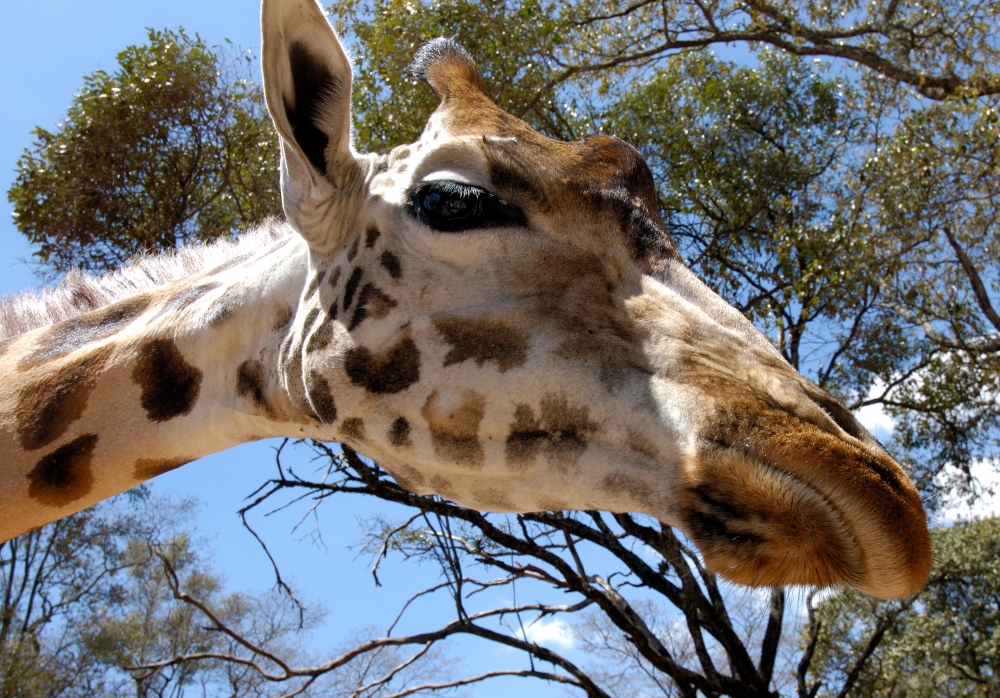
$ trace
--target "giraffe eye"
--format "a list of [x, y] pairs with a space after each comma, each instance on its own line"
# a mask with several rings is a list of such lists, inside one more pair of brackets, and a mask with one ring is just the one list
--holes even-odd
[[444, 232], [457, 232], [479, 228], [521, 222], [524, 216], [518, 211], [501, 203], [496, 196], [482, 188], [447, 180], [435, 180], [418, 186], [410, 195], [409, 207], [419, 220], [433, 229]]

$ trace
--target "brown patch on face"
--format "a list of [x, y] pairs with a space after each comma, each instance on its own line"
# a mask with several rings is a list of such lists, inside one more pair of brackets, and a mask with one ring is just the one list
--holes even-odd
[[565, 289], [555, 305], [544, 301], [540, 311], [556, 319], [564, 337], [556, 351], [558, 356], [587, 364], [597, 372], [604, 387], [613, 391], [638, 373], [653, 374], [648, 360], [638, 348], [641, 344], [639, 332], [629, 319], [615, 285], [601, 270], [588, 265], [579, 270], [578, 278]]
[[590, 179], [582, 191], [584, 199], [588, 201], [593, 209], [613, 218], [632, 258], [648, 271], [657, 272], [662, 271], [667, 261], [681, 259], [666, 230], [658, 211], [658, 202], [655, 185], [650, 170], [639, 152], [624, 142], [607, 136], [591, 136], [577, 146], [583, 159], [591, 165], [588, 171]]
[[360, 237], [356, 237], [353, 241], [351, 246], [347, 254], [347, 258], [348, 262], [353, 262], [357, 255], [359, 250], [360, 241]]
[[548, 394], [541, 399], [541, 419], [536, 418], [532, 409], [527, 405], [521, 404], [516, 406], [515, 415], [507, 441], [506, 452], [508, 464], [517, 467], [524, 467], [532, 461], [539, 452], [544, 453], [550, 463], [564, 467], [576, 463], [587, 447], [589, 437], [599, 429], [599, 425], [589, 420], [589, 407], [570, 407], [567, 398], [563, 395]]
[[484, 508], [492, 511], [503, 512], [511, 512], [518, 509], [509, 498], [506, 493], [496, 488], [485, 488], [487, 489], [475, 490], [471, 493], [477, 503]]
[[94, 479], [91, 469], [93, 453], [99, 438], [96, 434], [85, 434], [60, 447], [50, 454], [40, 459], [28, 475], [29, 485], [29, 496], [43, 505], [54, 507], [62, 507], [85, 496], [92, 488]]
[[491, 181], [500, 192], [540, 213], [582, 218], [588, 222], [579, 228], [575, 239], [586, 247], [607, 247], [608, 241], [651, 274], [662, 271], [668, 261], [680, 259], [660, 217], [655, 187], [650, 171], [639, 152], [620, 140], [604, 136], [591, 136], [581, 142], [565, 143], [544, 138], [526, 124], [491, 105], [495, 111], [484, 109], [474, 111], [471, 118], [457, 113], [449, 126], [454, 134], [487, 133], [510, 136], [509, 140], [483, 139], [483, 152]]
[[518, 329], [510, 326], [499, 320], [486, 317], [468, 318], [450, 316], [433, 318], [434, 325], [451, 347], [444, 360], [444, 366], [460, 363], [468, 359], [474, 359], [479, 367], [488, 361], [495, 361], [500, 372], [524, 365], [529, 344], [527, 335]]
[[659, 460], [662, 458], [660, 453], [650, 441], [643, 436], [628, 429], [626, 437], [626, 446], [633, 451], [654, 460]]
[[352, 331], [362, 322], [369, 317], [380, 319], [388, 315], [391, 310], [397, 306], [397, 302], [371, 283], [367, 283], [362, 289], [358, 301], [358, 305], [348, 327], [348, 331]]
[[384, 250], [380, 258], [380, 262], [387, 271], [393, 280], [398, 280], [401, 276], [401, 266], [398, 258], [395, 254], [388, 250]]
[[653, 489], [649, 483], [624, 471], [623, 472], [613, 473], [604, 478], [602, 485], [604, 489], [619, 496], [623, 494], [632, 501], [648, 508], [654, 503], [654, 494]]
[[174, 470], [192, 461], [192, 458], [182, 457], [177, 458], [163, 459], [139, 459], [134, 463], [133, 476], [136, 481], [145, 481]]
[[400, 485], [406, 489], [412, 491], [423, 486], [425, 482], [424, 476], [413, 467], [404, 465], [394, 466], [392, 472], [393, 476]]
[[478, 435], [479, 426], [485, 414], [486, 400], [482, 395], [469, 389], [458, 403], [442, 402], [439, 395], [436, 391], [429, 396], [421, 412], [428, 423], [435, 452], [439, 457], [452, 463], [468, 467], [481, 467], [486, 459]]
[[381, 233], [379, 229], [375, 227], [369, 227], [366, 232], [365, 243], [365, 247], [370, 250], [375, 244], [381, 235]]
[[345, 312], [349, 309], [352, 303], [363, 274], [363, 270], [359, 266], [353, 269], [345, 287], [342, 307]]
[[364, 441], [366, 437], [365, 426], [362, 418], [356, 417], [344, 419], [341, 426], [341, 431], [345, 436], [358, 442]]
[[201, 370], [186, 361], [172, 339], [156, 339], [147, 342], [138, 349], [139, 358], [132, 373], [133, 381], [142, 388], [141, 403], [150, 420], [158, 422], [166, 421], [189, 413], [193, 408], [197, 399], [203, 374]]
[[311, 370], [306, 381], [306, 389], [308, 397], [317, 416], [324, 424], [331, 424], [336, 421], [337, 412], [333, 396], [328, 383], [321, 373], [315, 370]]
[[344, 364], [347, 375], [354, 384], [361, 386], [373, 393], [382, 394], [394, 394], [406, 389], [419, 380], [420, 355], [415, 343], [410, 337], [403, 337], [395, 344], [378, 356], [365, 347], [357, 346], [347, 352]]
[[151, 303], [150, 294], [142, 294], [56, 324], [49, 328], [38, 341], [34, 351], [20, 362], [20, 370], [25, 370], [38, 362], [47, 361], [64, 356], [89, 344], [108, 338], [128, 326], [133, 321], [144, 313]]
[[307, 353], [312, 353], [326, 348], [332, 339], [334, 326], [333, 320], [336, 318], [328, 318], [328, 320], [322, 323], [310, 337], [305, 348]]
[[397, 448], [410, 447], [413, 445], [410, 439], [410, 423], [404, 418], [399, 416], [392, 424], [388, 433], [388, 439], [391, 444]]
[[27, 386], [19, 395], [15, 415], [21, 446], [29, 451], [38, 449], [50, 444], [64, 434], [72, 423], [81, 417], [87, 405], [88, 398], [113, 350], [112, 346], [105, 346], [80, 360], [65, 366], [55, 373]]
[[279, 307], [276, 313], [274, 322], [272, 326], [272, 331], [281, 331], [287, 328], [294, 318], [294, 309], [289, 305], [284, 305]]

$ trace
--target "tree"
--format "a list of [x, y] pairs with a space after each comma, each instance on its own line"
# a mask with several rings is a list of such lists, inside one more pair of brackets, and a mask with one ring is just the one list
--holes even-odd
[[[436, 35], [454, 35], [472, 51], [498, 104], [550, 135], [568, 139], [603, 130], [638, 144], [656, 174], [661, 210], [690, 265], [770, 335], [788, 362], [854, 407], [882, 404], [897, 421], [889, 448], [907, 460], [933, 508], [950, 488], [976, 493], [969, 466], [1000, 453], [996, 297], [999, 281], [997, 228], [997, 7], [963, 0], [824, 4], [773, 2], [569, 2], [351, 0], [333, 8], [335, 20], [357, 46], [355, 119], [359, 149], [380, 149], [411, 140], [435, 104], [426, 88], [400, 76], [416, 47]], [[741, 696], [837, 694], [880, 695], [884, 689], [917, 691], [914, 681], [887, 686], [879, 677], [883, 665], [907, 680], [946, 681], [958, 691], [989, 685], [992, 680], [992, 567], [968, 548], [987, 544], [987, 533], [959, 546], [948, 531], [938, 531], [939, 559], [957, 561], [918, 598], [883, 605], [855, 596], [809, 597], [801, 646], [795, 640], [796, 597], [780, 590], [752, 593], [728, 587], [705, 570], [696, 551], [668, 526], [642, 517], [591, 512], [548, 512], [506, 517], [469, 511], [439, 498], [415, 496], [351, 450], [310, 443], [320, 465], [314, 474], [284, 464], [249, 507], [310, 501], [318, 517], [332, 497], [369, 495], [386, 503], [388, 514], [365, 522], [362, 541], [374, 559], [375, 582], [387, 554], [432, 563], [440, 569], [441, 583], [415, 592], [401, 615], [425, 598], [444, 594], [455, 614], [430, 628], [401, 633], [397, 625], [350, 640], [345, 651], [313, 664], [257, 650], [237, 619], [219, 616], [193, 591], [173, 594], [234, 644], [209, 652], [160, 646], [136, 658], [138, 671], [154, 672], [194, 665], [242, 667], [267, 681], [315, 691], [327, 679], [346, 695], [404, 695], [469, 685], [499, 676], [534, 678], [592, 695]], [[449, 678], [428, 661], [442, 642], [467, 635], [518, 650], [518, 663], [476, 676]], [[531, 639], [531, 623], [553, 618], [576, 630], [596, 663], [588, 665]], [[922, 655], [933, 667], [918, 673], [909, 657], [941, 628], [921, 623], [935, 615], [976, 614], [975, 633], [952, 636]], [[746, 66], [723, 61], [706, 49], [737, 42], [746, 50]], [[491, 605], [487, 591], [507, 598]]]
[[941, 697], [974, 696], [994, 696], [1000, 694], [1000, 609], [996, 601], [1000, 592], [1000, 519], [992, 518], [934, 530], [937, 559], [927, 587], [912, 599], [900, 602], [879, 602], [849, 591], [809, 606], [808, 651], [815, 654], [808, 691], [810, 695]]
[[139, 530], [139, 521], [127, 511], [117, 517], [111, 513], [120, 505], [124, 506], [129, 496], [116, 502], [89, 509], [0, 545], [0, 696], [11, 697], [79, 695], [78, 691], [91, 691], [97, 696], [105, 690], [105, 676], [89, 655], [74, 631], [79, 625], [78, 616], [109, 588], [111, 578], [124, 567], [121, 557], [122, 543]]
[[230, 56], [209, 48], [199, 37], [191, 38], [183, 31], [149, 31], [149, 44], [128, 47], [118, 55], [119, 70], [112, 75], [100, 70], [86, 77], [58, 131], [36, 128], [34, 145], [17, 160], [17, 178], [8, 193], [18, 228], [36, 248], [33, 257], [50, 277], [76, 267], [101, 272], [114, 269], [140, 253], [168, 249], [188, 243], [235, 235], [263, 218], [281, 213], [277, 184], [277, 143], [258, 85], [249, 78], [254, 63], [248, 54]]
[[118, 696], [133, 686], [137, 696], [181, 695], [187, 685], [214, 686], [241, 696], [273, 694], [257, 674], [232, 663], [189, 664], [156, 671], [131, 671], [152, 655], [231, 650], [231, 640], [207, 627], [194, 609], [175, 598], [180, 594], [197, 594], [203, 607], [232, 625], [261, 648], [294, 650], [303, 621], [299, 609], [283, 594], [223, 593], [221, 577], [193, 549], [191, 532], [178, 525], [191, 515], [192, 502], [174, 503], [150, 496], [146, 488], [138, 488], [120, 497], [0, 544], [0, 696], [15, 698], [71, 696]]

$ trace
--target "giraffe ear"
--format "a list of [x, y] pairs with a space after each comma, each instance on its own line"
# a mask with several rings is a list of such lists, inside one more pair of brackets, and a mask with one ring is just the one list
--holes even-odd
[[354, 218], [363, 170], [351, 145], [350, 106], [352, 71], [349, 60], [317, 0], [263, 0], [261, 17], [264, 90], [268, 109], [280, 137], [282, 202], [287, 219], [313, 249], [324, 252], [331, 251], [341, 243]]

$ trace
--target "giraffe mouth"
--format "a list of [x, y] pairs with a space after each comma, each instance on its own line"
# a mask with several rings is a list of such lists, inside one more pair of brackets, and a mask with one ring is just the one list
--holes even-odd
[[863, 581], [864, 556], [860, 546], [844, 516], [834, 503], [813, 486], [790, 473], [740, 450], [711, 445], [701, 451], [696, 467], [687, 469], [681, 501], [682, 528], [700, 549], [710, 570], [734, 582], [751, 586], [807, 585], [826, 586], [841, 584], [856, 586]]
[[729, 428], [702, 444], [695, 462], [685, 469], [681, 507], [685, 531], [703, 552], [709, 568], [734, 581], [754, 586], [796, 584], [823, 586], [847, 584], [871, 595], [886, 598], [906, 596], [921, 588], [930, 570], [930, 542], [920, 496], [897, 464], [883, 450], [798, 419], [795, 430], [783, 429], [775, 415], [767, 415], [751, 426], [741, 425], [746, 436], [736, 439]]

